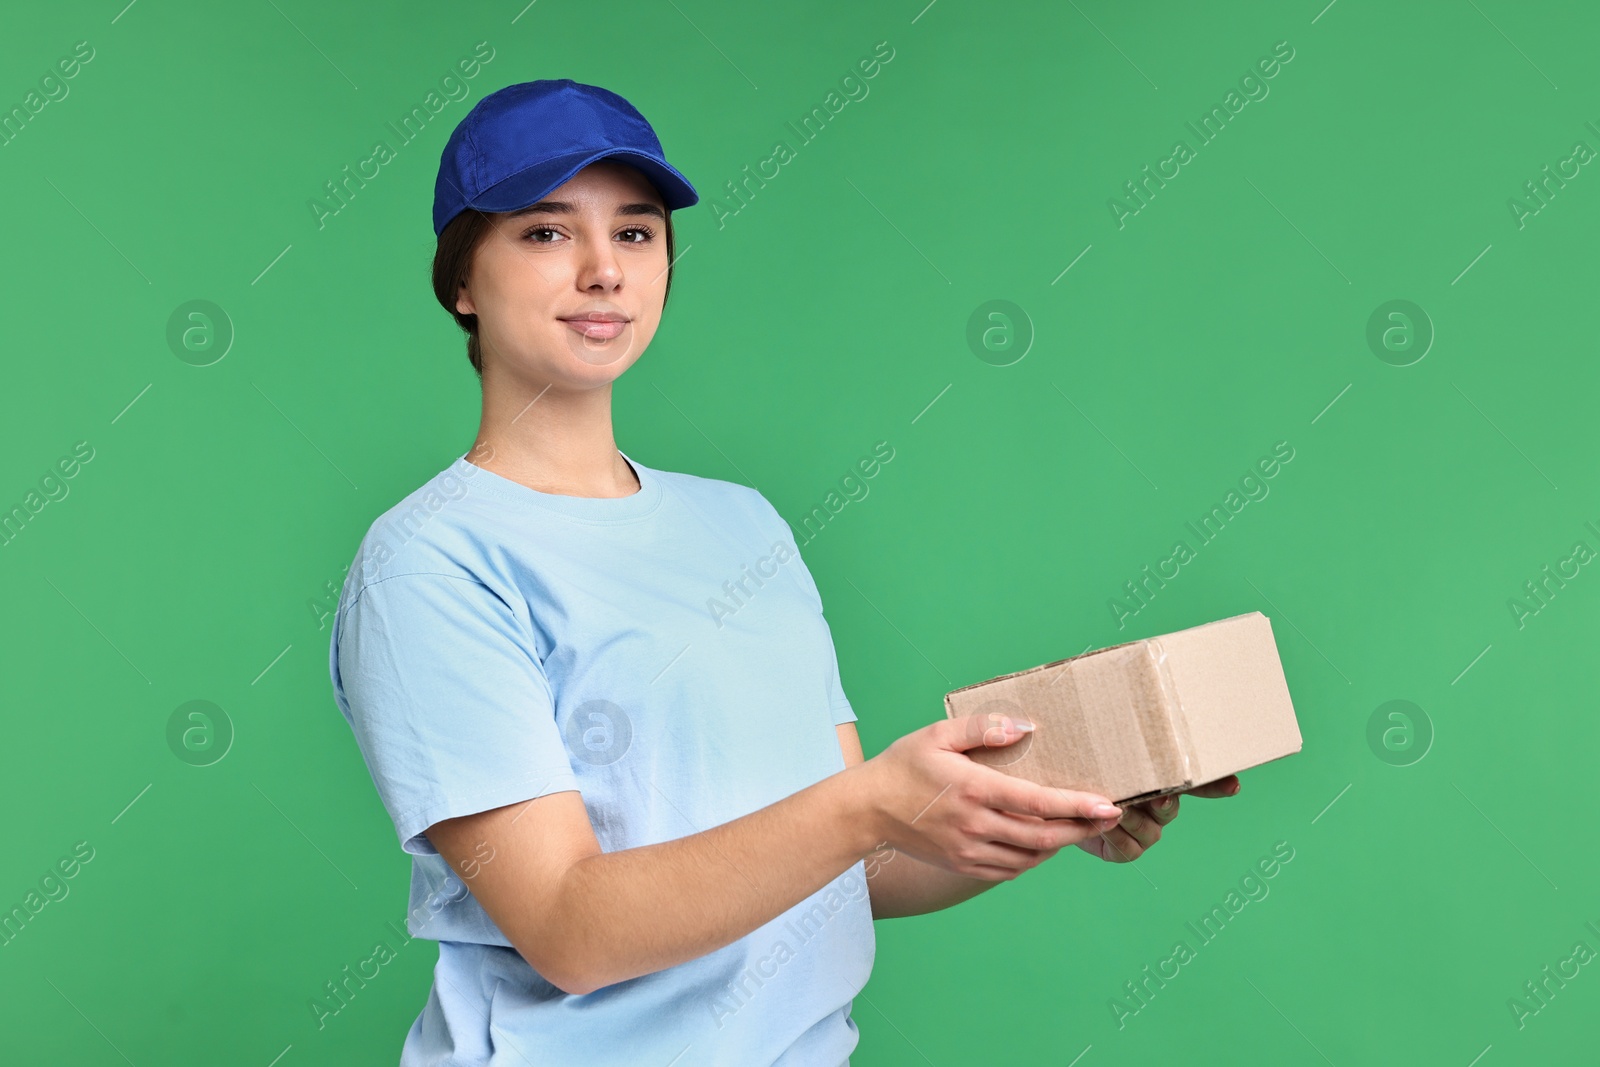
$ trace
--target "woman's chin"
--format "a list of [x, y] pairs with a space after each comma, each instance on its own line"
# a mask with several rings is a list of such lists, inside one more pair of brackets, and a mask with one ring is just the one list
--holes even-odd
[[632, 354], [619, 349], [616, 353], [563, 353], [552, 359], [529, 360], [515, 364], [511, 376], [525, 383], [536, 392], [579, 392], [606, 387], [619, 378], [636, 360]]

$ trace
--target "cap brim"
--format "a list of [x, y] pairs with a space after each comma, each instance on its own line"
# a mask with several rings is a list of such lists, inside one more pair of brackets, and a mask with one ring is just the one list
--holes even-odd
[[601, 159], [615, 157], [641, 171], [655, 186], [668, 210], [676, 210], [698, 203], [698, 195], [686, 178], [668, 164], [643, 154], [625, 149], [615, 149], [593, 153], [582, 153], [551, 159], [507, 177], [472, 199], [466, 206], [487, 212], [511, 211], [534, 203], [569, 180], [585, 167]]

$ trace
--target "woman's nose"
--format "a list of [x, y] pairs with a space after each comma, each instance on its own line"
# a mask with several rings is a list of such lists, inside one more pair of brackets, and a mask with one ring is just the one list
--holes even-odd
[[586, 288], [597, 283], [612, 289], [621, 282], [623, 275], [619, 259], [609, 240], [605, 239], [602, 243], [586, 241], [580, 250], [579, 279], [580, 287]]

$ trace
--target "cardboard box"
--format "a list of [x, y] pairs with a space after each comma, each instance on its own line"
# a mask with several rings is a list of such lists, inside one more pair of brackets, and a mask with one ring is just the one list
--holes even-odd
[[946, 717], [997, 712], [1032, 720], [1036, 730], [1010, 746], [972, 749], [967, 753], [973, 760], [1040, 784], [1096, 792], [1121, 805], [1187, 789], [1300, 751], [1302, 741], [1269, 620], [1258, 611], [1157, 637], [1128, 642], [960, 688], [945, 694]]

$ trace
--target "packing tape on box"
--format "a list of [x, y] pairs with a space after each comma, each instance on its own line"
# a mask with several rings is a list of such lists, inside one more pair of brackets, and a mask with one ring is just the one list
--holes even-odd
[[1168, 668], [1166, 650], [1158, 637], [1145, 641], [1145, 647], [1153, 663], [1162, 696], [1161, 703], [1166, 716], [1167, 735], [1170, 739], [1171, 768], [1186, 786], [1195, 785], [1192, 755], [1193, 748], [1187, 717], [1176, 685]]

